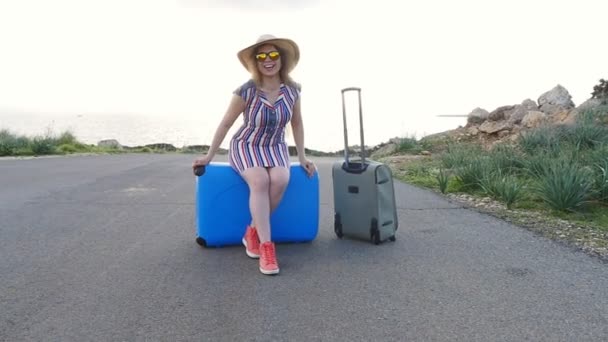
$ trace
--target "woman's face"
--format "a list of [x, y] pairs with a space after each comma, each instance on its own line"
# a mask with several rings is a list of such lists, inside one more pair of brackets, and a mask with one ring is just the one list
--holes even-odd
[[280, 54], [278, 50], [274, 45], [267, 44], [261, 46], [258, 48], [254, 57], [256, 60], [257, 67], [262, 76], [273, 76], [278, 74], [280, 70], [281, 66], [281, 58]]

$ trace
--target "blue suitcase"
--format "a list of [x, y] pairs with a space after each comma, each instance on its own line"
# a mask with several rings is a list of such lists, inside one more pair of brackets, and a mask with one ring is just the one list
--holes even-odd
[[[249, 190], [247, 185], [238, 173], [226, 162], [212, 162], [197, 173], [195, 195], [195, 216], [196, 240], [198, 244], [204, 247], [216, 247], [240, 244], [246, 228], [251, 221], [249, 209]], [[276, 243], [309, 242], [317, 237], [319, 222], [319, 183], [318, 172], [310, 179], [299, 163], [292, 163], [290, 169], [290, 180], [281, 202], [271, 217], [271, 238]]]

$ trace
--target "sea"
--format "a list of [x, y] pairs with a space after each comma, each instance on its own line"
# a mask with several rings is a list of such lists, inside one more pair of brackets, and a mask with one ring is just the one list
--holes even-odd
[[87, 144], [97, 144], [100, 140], [115, 139], [123, 146], [140, 146], [157, 143], [167, 143], [179, 147], [191, 145], [209, 144], [212, 138], [208, 132], [211, 125], [202, 117], [190, 116], [127, 114], [104, 113], [100, 114], [32, 113], [18, 113], [14, 114], [0, 113], [0, 129], [6, 129], [15, 134], [29, 137], [51, 135], [57, 135], [67, 131], [75, 135], [78, 140]]
[[[210, 119], [200, 115], [177, 114], [173, 115], [119, 113], [86, 113], [82, 114], [13, 112], [0, 111], [0, 130], [5, 129], [14, 134], [30, 137], [50, 135], [55, 136], [67, 131], [71, 132], [80, 141], [87, 144], [97, 144], [100, 140], [114, 139], [124, 146], [140, 146], [159, 143], [167, 143], [179, 148], [192, 145], [210, 145], [218, 123], [216, 118]], [[445, 131], [466, 124], [466, 118], [458, 117], [454, 118], [431, 118], [425, 121], [411, 122], [406, 127], [399, 129], [397, 124], [384, 125], [370, 121], [369, 129], [365, 130], [365, 145], [372, 146], [385, 142], [396, 136], [420, 138], [425, 135]], [[332, 152], [340, 150], [344, 148], [343, 127], [340, 120], [330, 123], [308, 121], [305, 126], [306, 147], [317, 151]], [[355, 127], [348, 132], [349, 145], [355, 145], [361, 140]], [[228, 139], [237, 128], [239, 123], [235, 123], [224, 140], [222, 147], [226, 148]], [[288, 134], [288, 143], [293, 144], [293, 138]]]

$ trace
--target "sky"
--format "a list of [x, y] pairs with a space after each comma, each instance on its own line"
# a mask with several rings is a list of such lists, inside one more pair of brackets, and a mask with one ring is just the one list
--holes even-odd
[[[209, 138], [223, 115], [233, 90], [250, 76], [236, 58], [237, 51], [253, 43], [259, 35], [267, 33], [295, 40], [300, 46], [301, 60], [292, 75], [302, 86], [302, 105], [307, 147], [319, 149], [336, 148], [343, 143], [341, 88], [353, 86], [361, 87], [366, 143], [375, 144], [396, 136], [418, 136], [452, 128], [465, 121], [436, 115], [467, 114], [478, 107], [491, 111], [500, 106], [520, 103], [527, 98], [534, 99], [559, 84], [569, 91], [577, 105], [585, 101], [600, 78], [608, 78], [608, 47], [606, 43], [605, 15], [608, 11], [608, 0], [514, 0], [508, 1], [486, 0], [367, 1], [347, 0], [36, 0], [0, 0], [0, 111], [55, 113], [137, 113], [152, 116], [202, 116], [207, 121], [200, 134]], [[349, 116], [349, 144], [358, 142], [357, 107], [353, 97], [346, 97]]]

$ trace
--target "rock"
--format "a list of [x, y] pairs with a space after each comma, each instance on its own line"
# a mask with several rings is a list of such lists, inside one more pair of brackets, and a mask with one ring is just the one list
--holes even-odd
[[514, 109], [511, 112], [509, 118], [508, 116], [508, 121], [512, 123], [513, 124], [517, 124], [521, 123], [522, 120], [530, 110], [526, 106], [522, 104], [523, 105], [516, 105]]
[[547, 116], [545, 113], [538, 111], [529, 111], [527, 115], [522, 119], [522, 125], [529, 128], [534, 128], [539, 126], [546, 121]]
[[390, 143], [381, 147], [377, 150], [373, 152], [372, 156], [375, 158], [389, 155], [394, 153], [397, 151], [397, 147], [398, 145], [394, 143]]
[[420, 155], [429, 156], [431, 155], [431, 152], [429, 151], [424, 150], [420, 152]]
[[557, 124], [573, 124], [576, 122], [576, 118], [578, 114], [578, 112], [575, 108], [570, 110], [563, 110], [556, 113], [550, 117], [552, 123]]
[[499, 121], [505, 119], [507, 119], [515, 108], [515, 106], [510, 105], [508, 106], [503, 106], [499, 107], [490, 113], [489, 112], [488, 120], [495, 121]]
[[551, 90], [542, 94], [538, 99], [538, 103], [540, 111], [550, 115], [565, 109], [571, 109], [575, 107], [575, 105], [571, 99], [572, 98], [568, 91], [561, 85], [558, 85]]
[[391, 138], [388, 143], [390, 144], [394, 144], [398, 145], [401, 144], [401, 143], [403, 139], [399, 137], [393, 137], [395, 138]]
[[498, 136], [499, 138], [503, 138], [510, 135], [511, 134], [509, 130], [502, 130], [498, 132]]
[[122, 149], [123, 147], [117, 140], [113, 139], [105, 139], [107, 140], [102, 140], [97, 143], [97, 146], [100, 147], [111, 148], [118, 149]]
[[468, 127], [467, 133], [473, 136], [474, 136], [478, 135], [479, 131], [479, 129], [477, 127], [473, 126], [469, 128]]
[[537, 103], [530, 99], [526, 99], [519, 105], [515, 105], [513, 109], [508, 113], [508, 117], [504, 117], [514, 124], [520, 124], [522, 120], [529, 111], [538, 111]]
[[482, 123], [488, 119], [489, 113], [487, 110], [478, 107], [473, 110], [468, 116], [467, 122], [471, 124], [478, 124]]
[[538, 106], [535, 101], [534, 101], [530, 99], [526, 99], [520, 104], [524, 107], [529, 111], [538, 111]]
[[512, 124], [508, 122], [503, 120], [504, 121], [487, 121], [482, 124], [479, 128], [479, 131], [484, 133], [491, 134], [504, 130], [508, 130], [512, 128]]

